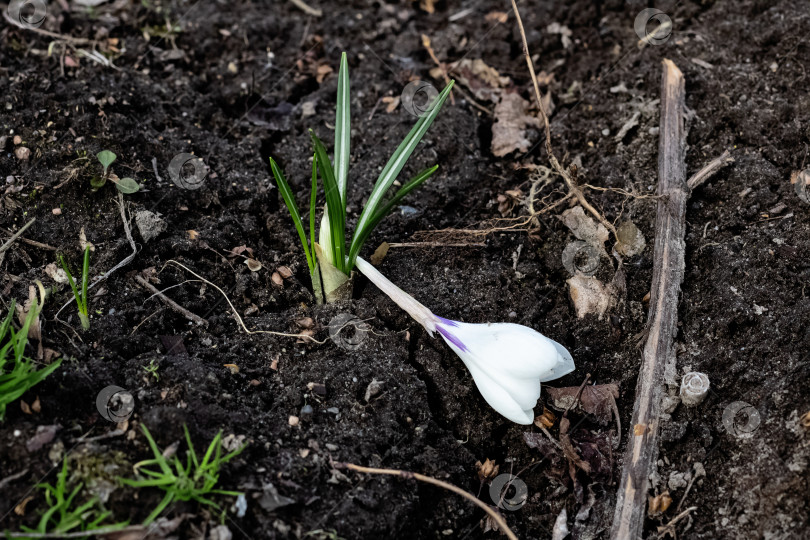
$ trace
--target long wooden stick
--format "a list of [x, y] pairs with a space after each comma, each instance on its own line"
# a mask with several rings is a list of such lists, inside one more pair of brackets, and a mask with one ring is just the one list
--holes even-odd
[[650, 475], [653, 471], [657, 460], [661, 400], [663, 395], [665, 365], [675, 362], [674, 339], [677, 329], [678, 299], [685, 268], [685, 214], [689, 190], [686, 183], [684, 109], [685, 91], [683, 75], [674, 62], [664, 59], [661, 89], [661, 113], [658, 163], [659, 179], [657, 193], [659, 197], [655, 229], [654, 264], [648, 320], [648, 336], [643, 352], [642, 363], [636, 387], [636, 396], [627, 449], [625, 455], [610, 538], [614, 540], [638, 539], [642, 537]]

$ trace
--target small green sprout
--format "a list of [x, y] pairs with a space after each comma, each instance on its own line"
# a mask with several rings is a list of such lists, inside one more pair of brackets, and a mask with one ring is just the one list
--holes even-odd
[[106, 184], [107, 180], [109, 180], [116, 184], [117, 189], [124, 194], [130, 194], [136, 192], [141, 188], [137, 181], [129, 177], [119, 178], [111, 172], [110, 167], [117, 158], [116, 154], [108, 150], [103, 150], [96, 155], [103, 168], [102, 176], [94, 176], [91, 180], [91, 185], [94, 191], [98, 190]]
[[90, 326], [88, 303], [89, 268], [90, 256], [90, 246], [85, 246], [82, 274], [81, 290], [80, 292], [73, 278], [68, 265], [64, 257], [60, 253], [59, 260], [61, 265], [66, 274], [77, 304], [80, 319], [83, 330], [89, 330]]
[[[62, 357], [40, 370], [36, 370], [32, 359], [25, 356], [25, 349], [28, 342], [28, 335], [29, 329], [40, 313], [41, 309], [34, 298], [24, 323], [20, 331], [15, 331], [12, 323], [15, 310], [15, 303], [12, 299], [8, 314], [0, 325], [0, 420], [4, 419], [7, 406], [19, 398], [27, 391], [40, 382], [58, 368], [62, 361]], [[44, 288], [41, 295], [44, 299]]]
[[159, 366], [155, 358], [152, 358], [149, 364], [141, 367], [147, 374], [151, 374], [155, 379], [157, 381], [159, 381], [159, 376], [158, 372]]
[[[45, 500], [48, 507], [41, 516], [36, 528], [22, 527], [24, 532], [55, 535], [73, 532], [98, 531], [105, 520], [111, 516], [111, 512], [102, 509], [97, 496], [78, 506], [74, 501], [84, 485], [79, 482], [68, 495], [67, 483], [68, 472], [67, 465], [67, 458], [65, 458], [55, 486], [46, 483], [38, 484], [38, 488], [44, 490]], [[112, 532], [127, 526], [127, 521], [103, 527], [104, 532]]]
[[[158, 487], [165, 491], [165, 496], [143, 523], [144, 526], [151, 524], [171, 502], [193, 500], [199, 503], [221, 510], [215, 502], [207, 497], [212, 494], [238, 496], [243, 493], [214, 489], [219, 479], [219, 471], [222, 465], [235, 457], [244, 450], [246, 444], [222, 457], [222, 435], [221, 431], [214, 437], [201, 461], [197, 457], [187, 428], [184, 424], [185, 439], [188, 446], [185, 467], [175, 454], [172, 458], [171, 464], [161, 452], [145, 425], [140, 424], [155, 458], [138, 462], [134, 467], [137, 474], [149, 477], [142, 479], [131, 479], [119, 478], [120, 482], [126, 485], [139, 488], [144, 487]], [[158, 470], [149, 467], [157, 466]]]
[[[338, 289], [347, 281], [361, 248], [377, 224], [409, 193], [427, 180], [438, 169], [436, 165], [421, 172], [399, 188], [388, 200], [384, 200], [405, 164], [433, 122], [450, 93], [455, 81], [451, 81], [430, 105], [395, 151], [381, 172], [362, 211], [348, 246], [345, 239], [346, 219], [346, 200], [350, 154], [350, 93], [347, 57], [345, 51], [341, 58], [338, 80], [334, 151], [334, 164], [329, 159], [326, 149], [314, 132], [310, 131], [314, 149], [312, 184], [310, 199], [310, 233], [309, 246], [299, 211], [291, 189], [278, 165], [270, 158], [271, 169], [285, 203], [291, 215], [304, 250], [313, 283], [316, 299], [320, 302], [320, 291], [324, 292], [328, 302], [336, 297]], [[317, 173], [320, 173], [326, 198], [326, 204], [319, 234], [319, 244], [314, 241], [314, 222]]]

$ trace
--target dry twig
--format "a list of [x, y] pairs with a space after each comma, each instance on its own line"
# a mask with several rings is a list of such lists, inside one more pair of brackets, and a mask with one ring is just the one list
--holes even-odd
[[349, 463], [333, 462], [333, 467], [339, 469], [347, 469], [366, 474], [374, 474], [396, 476], [405, 479], [414, 479], [446, 489], [455, 493], [463, 497], [485, 511], [488, 515], [498, 526], [501, 531], [511, 540], [517, 540], [517, 536], [511, 531], [506, 522], [500, 514], [489, 506], [468, 492], [449, 483], [424, 475], [407, 471], [392, 469], [370, 468]]
[[174, 264], [193, 275], [200, 280], [214, 288], [223, 296], [230, 307], [237, 322], [247, 334], [268, 334], [286, 337], [291, 337], [301, 339], [306, 339], [318, 344], [322, 344], [326, 341], [318, 341], [309, 335], [300, 333], [294, 334], [265, 330], [254, 330], [252, 331], [247, 328], [238, 312], [228, 296], [220, 287], [196, 273], [187, 267], [174, 260], [168, 260], [163, 268], [170, 264]]
[[181, 306], [168, 297], [141, 276], [137, 275], [135, 279], [138, 283], [150, 291], [153, 295], [158, 297], [161, 301], [173, 310], [198, 325], [204, 326], [208, 326], [208, 321], [191, 312], [187, 309]]
[[686, 145], [686, 132], [684, 124], [685, 100], [684, 77], [673, 61], [665, 60], [661, 88], [661, 115], [658, 163], [659, 179], [657, 193], [661, 197], [658, 202], [655, 231], [654, 264], [648, 320], [648, 332], [636, 389], [636, 396], [628, 444], [625, 455], [610, 538], [614, 540], [642, 537], [650, 475], [657, 460], [661, 397], [663, 393], [663, 377], [666, 365], [675, 362], [674, 339], [677, 328], [677, 311], [679, 294], [685, 268], [685, 222], [686, 204], [689, 194], [686, 179], [685, 151]]

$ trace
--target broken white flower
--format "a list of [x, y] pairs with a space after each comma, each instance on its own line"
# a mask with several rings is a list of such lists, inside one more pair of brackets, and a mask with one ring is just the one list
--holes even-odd
[[437, 332], [461, 359], [469, 370], [480, 392], [489, 405], [509, 420], [520, 424], [529, 425], [534, 419], [533, 409], [540, 397], [541, 383], [562, 377], [575, 369], [574, 361], [569, 352], [560, 344], [525, 326], [509, 323], [472, 324], [449, 320], [435, 315], [426, 307], [392, 283], [369, 263], [358, 256], [355, 267], [426, 329], [431, 336]]

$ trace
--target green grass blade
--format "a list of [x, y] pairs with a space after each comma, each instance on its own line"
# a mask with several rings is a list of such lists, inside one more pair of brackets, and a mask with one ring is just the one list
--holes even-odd
[[327, 213], [329, 222], [331, 246], [321, 246], [330, 250], [333, 256], [333, 266], [344, 272], [345, 262], [345, 211], [332, 167], [324, 146], [314, 132], [310, 130], [311, 135], [317, 159], [317, 165], [323, 182], [327, 205]]
[[365, 230], [371, 223], [385, 194], [390, 188], [408, 159], [431, 125], [447, 98], [455, 82], [451, 81], [435, 99], [429, 111], [425, 116], [421, 117], [391, 157], [378, 178], [358, 221], [350, 249], [350, 253], [355, 253], [355, 257], [350, 257], [348, 269], [352, 267], [359, 249], [358, 240], [363, 237], [367, 237], [370, 232]]
[[438, 168], [438, 164], [421, 172], [401, 187], [389, 201], [379, 208], [361, 233], [355, 233], [349, 257], [348, 268], [352, 268], [358, 255], [360, 250], [370, 234], [377, 225], [405, 196], [418, 187], [434, 174]]
[[80, 296], [79, 291], [70, 271], [66, 261], [63, 255], [59, 255], [59, 260], [62, 267], [66, 274], [78, 306], [81, 310]]
[[278, 166], [274, 160], [270, 158], [271, 169], [277, 183], [280, 192], [292, 218], [295, 227], [297, 231], [304, 250], [310, 272], [314, 271], [315, 264], [314, 255], [310, 250], [307, 241], [299, 211], [291, 189]]
[[[313, 153], [312, 166], [311, 192], [310, 195], [310, 213], [309, 217], [310, 233], [310, 245], [314, 247], [315, 241], [315, 221], [317, 197], [317, 155]], [[314, 271], [314, 266], [317, 266], [317, 261], [313, 255], [314, 264], [312, 268], [310, 268], [311, 272]]]
[[347, 194], [349, 164], [350, 160], [350, 89], [347, 59], [347, 54], [342, 52], [338, 78], [334, 154], [334, 165], [337, 185], [340, 192], [343, 207], [345, 207]]
[[89, 273], [90, 251], [90, 247], [86, 245], [84, 256], [82, 276], [82, 306], [80, 306], [80, 310], [83, 307], [83, 311], [86, 316], [88, 313], [88, 295]]

